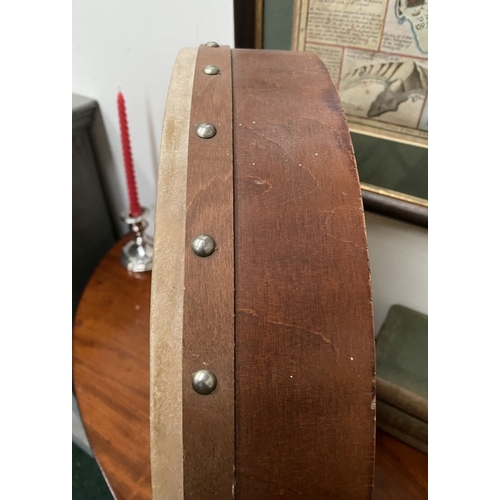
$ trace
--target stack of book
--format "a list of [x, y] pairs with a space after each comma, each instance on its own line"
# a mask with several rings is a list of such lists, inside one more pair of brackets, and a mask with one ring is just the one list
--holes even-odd
[[399, 305], [393, 305], [390, 310], [376, 341], [377, 367], [377, 424], [379, 428], [423, 452], [427, 453], [428, 447], [428, 316]]

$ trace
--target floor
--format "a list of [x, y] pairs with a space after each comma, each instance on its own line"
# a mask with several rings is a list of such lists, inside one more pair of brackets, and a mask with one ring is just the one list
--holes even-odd
[[72, 446], [72, 500], [113, 500], [113, 497], [97, 464], [94, 458], [89, 455], [73, 443]]

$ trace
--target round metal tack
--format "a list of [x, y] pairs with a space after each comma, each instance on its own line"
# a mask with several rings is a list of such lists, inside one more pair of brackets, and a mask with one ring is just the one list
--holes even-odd
[[216, 128], [213, 124], [205, 122], [204, 122], [197, 125], [195, 131], [196, 129], [196, 133], [200, 138], [207, 139], [214, 137], [216, 134]]
[[219, 74], [220, 71], [218, 67], [214, 65], [208, 65], [203, 68], [203, 73], [207, 74], [208, 75], [215, 75]]
[[193, 374], [192, 381], [192, 387], [198, 394], [205, 395], [211, 394], [215, 390], [217, 386], [217, 379], [215, 375], [210, 371], [206, 370], [199, 370]]
[[207, 257], [211, 255], [214, 251], [216, 246], [214, 240], [211, 236], [202, 234], [195, 237], [192, 241], [191, 247], [194, 254], [200, 257]]
[[219, 44], [218, 43], [213, 41], [210, 41], [206, 43], [205, 46], [215, 48], [219, 47]]

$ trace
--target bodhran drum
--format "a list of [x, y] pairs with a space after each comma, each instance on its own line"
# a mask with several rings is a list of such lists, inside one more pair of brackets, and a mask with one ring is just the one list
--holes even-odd
[[183, 49], [176, 60], [169, 87], [163, 129], [158, 185], [151, 307], [151, 468], [154, 500], [225, 500], [312, 499], [363, 500], [371, 498], [374, 467], [375, 395], [374, 337], [369, 264], [360, 186], [351, 142], [340, 100], [326, 68], [315, 54], [304, 52], [237, 50], [211, 43], [196, 49]]

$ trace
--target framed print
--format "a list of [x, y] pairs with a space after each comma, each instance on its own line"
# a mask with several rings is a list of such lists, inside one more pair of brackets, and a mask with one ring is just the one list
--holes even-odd
[[305, 50], [314, 52], [323, 60], [340, 94], [351, 132], [359, 133], [419, 146], [427, 146], [428, 45], [427, 41], [428, 19], [427, 8], [428, 0], [295, 0], [292, 40], [292, 50]]
[[291, 50], [314, 52], [321, 58], [338, 90], [345, 111], [355, 150], [365, 206], [369, 210], [427, 227], [428, 202], [427, 197], [428, 93], [428, 0], [295, 0], [292, 25]]

